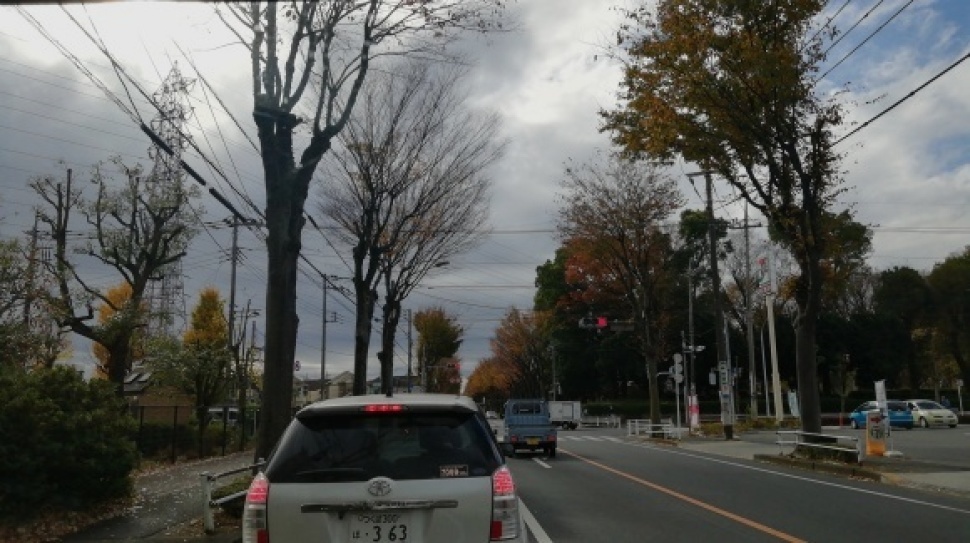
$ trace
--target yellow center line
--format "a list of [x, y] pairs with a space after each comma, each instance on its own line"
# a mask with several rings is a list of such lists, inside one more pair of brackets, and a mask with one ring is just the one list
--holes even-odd
[[683, 494], [595, 461], [589, 459], [572, 452], [561, 449], [559, 452], [569, 455], [589, 464], [642, 485], [722, 516], [787, 542], [794, 543], [804, 543], [804, 540], [798, 538], [770, 527]]

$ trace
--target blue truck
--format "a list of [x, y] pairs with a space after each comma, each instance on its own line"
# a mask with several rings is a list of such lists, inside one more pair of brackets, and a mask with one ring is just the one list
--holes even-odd
[[557, 438], [557, 430], [550, 420], [549, 406], [545, 400], [537, 399], [510, 399], [505, 403], [504, 418], [504, 447], [506, 455], [514, 457], [518, 450], [543, 451], [550, 458], [554, 458], [556, 454]]

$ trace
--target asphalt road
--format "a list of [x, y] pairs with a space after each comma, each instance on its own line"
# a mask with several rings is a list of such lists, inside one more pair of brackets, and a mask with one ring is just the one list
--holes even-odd
[[[551, 460], [540, 456], [508, 459], [527, 512], [531, 540], [536, 543], [686, 541], [904, 541], [965, 542], [970, 532], [970, 499], [865, 481], [858, 481], [744, 460], [732, 460], [662, 445], [628, 442], [622, 429], [560, 432], [559, 456]], [[962, 434], [938, 435], [925, 432], [923, 439], [960, 438]], [[911, 437], [918, 440], [920, 431], [914, 430]]]

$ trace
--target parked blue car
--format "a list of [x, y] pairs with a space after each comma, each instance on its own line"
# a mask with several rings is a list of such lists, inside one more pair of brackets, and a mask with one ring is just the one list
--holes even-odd
[[[904, 401], [892, 400], [888, 400], [887, 405], [889, 416], [890, 427], [910, 429], [914, 428], [914, 421], [912, 413]], [[859, 406], [849, 414], [850, 422], [851, 427], [855, 429], [866, 427], [866, 415], [868, 411], [877, 410], [879, 405], [874, 401], [868, 401]]]

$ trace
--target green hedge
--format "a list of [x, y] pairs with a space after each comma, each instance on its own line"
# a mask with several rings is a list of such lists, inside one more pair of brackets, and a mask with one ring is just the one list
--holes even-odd
[[38, 370], [27, 373], [8, 371], [0, 373], [0, 514], [0, 520], [23, 519], [44, 510], [83, 510], [129, 494], [131, 487], [129, 475], [137, 463], [137, 454], [130, 439], [133, 423], [122, 400], [114, 394], [114, 386], [103, 381], [85, 382], [78, 372], [70, 368], [56, 367], [50, 370]]

